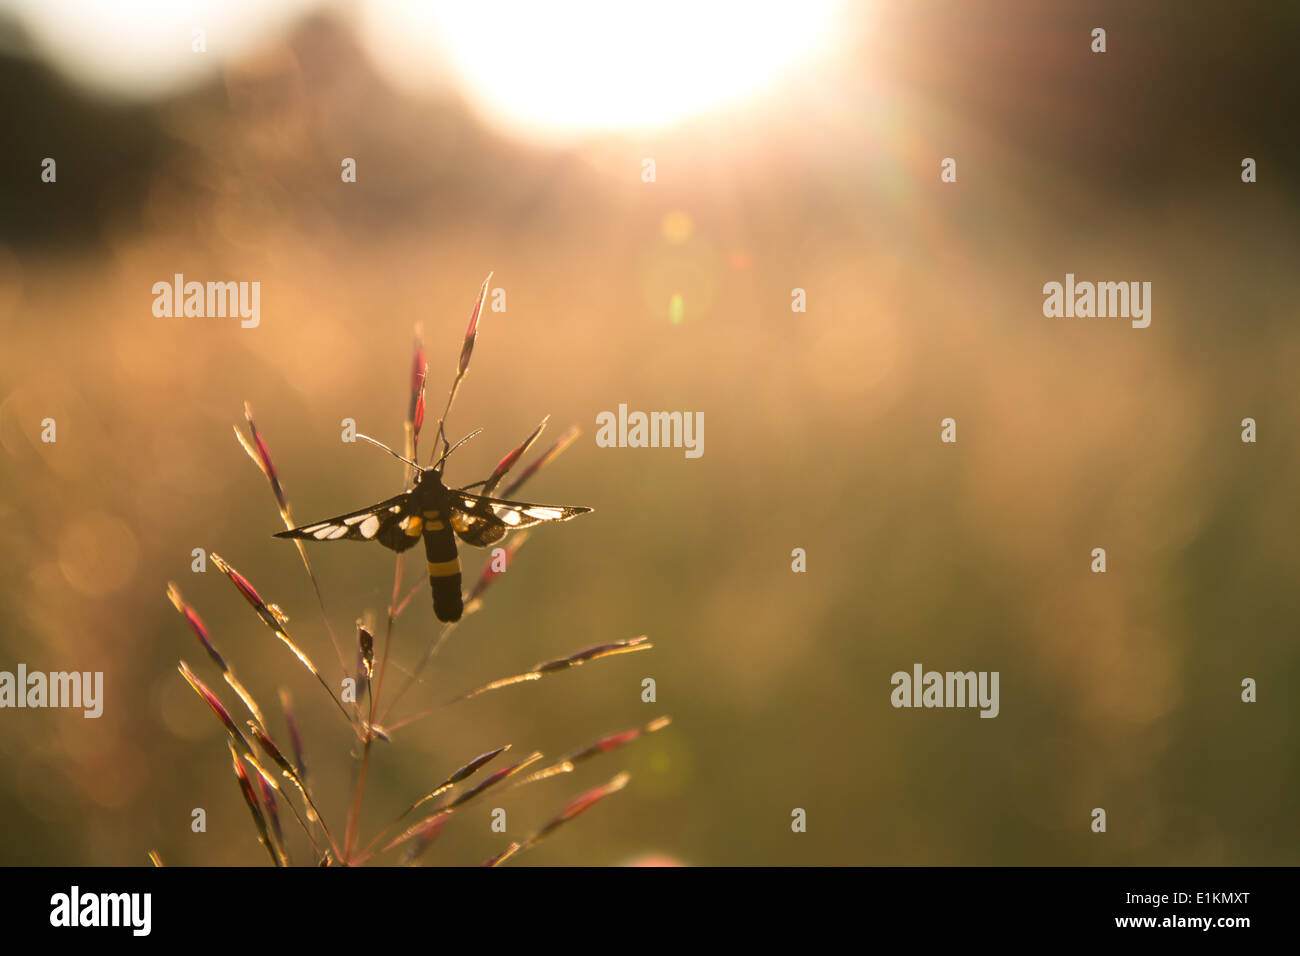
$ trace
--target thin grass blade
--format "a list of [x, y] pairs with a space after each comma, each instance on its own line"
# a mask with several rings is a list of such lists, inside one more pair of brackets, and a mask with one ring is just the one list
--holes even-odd
[[653, 733], [671, 724], [671, 717], [661, 716], [643, 726], [605, 735], [593, 743], [569, 754], [555, 763], [532, 774], [514, 785], [518, 787], [560, 774], [572, 772], [578, 764], [592, 758], [624, 747], [643, 736]]
[[619, 774], [607, 783], [588, 790], [571, 800], [558, 814], [545, 824], [524, 843], [523, 849], [530, 848], [560, 827], [586, 812], [602, 800], [625, 787], [630, 778], [626, 772]]
[[484, 693], [522, 682], [538, 680], [545, 676], [605, 657], [648, 650], [654, 647], [644, 635], [630, 640], [608, 643], [594, 646], [565, 657], [543, 662], [536, 665], [530, 671], [491, 682], [452, 700], [449, 703], [470, 699]]
[[445, 424], [462, 381], [468, 369], [477, 336], [478, 326], [482, 310], [490, 285], [492, 273], [489, 273], [482, 286], [468, 324], [457, 366], [457, 371], [452, 383], [444, 410], [438, 422], [438, 436], [442, 443], [444, 452], [450, 447], [445, 435]]

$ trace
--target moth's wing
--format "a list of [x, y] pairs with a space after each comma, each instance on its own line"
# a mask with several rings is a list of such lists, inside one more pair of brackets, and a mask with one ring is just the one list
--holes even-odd
[[476, 547], [488, 547], [504, 537], [508, 529], [505, 523], [486, 507], [480, 510], [461, 509], [458, 504], [452, 506], [450, 523], [453, 531], [463, 542]]
[[410, 493], [404, 493], [360, 510], [277, 533], [275, 537], [325, 541], [338, 540], [374, 540], [395, 551], [404, 551], [419, 541], [423, 529], [420, 516], [413, 511]]
[[538, 504], [501, 499], [461, 492], [452, 492], [452, 508], [462, 505], [478, 514], [490, 513], [507, 526], [507, 530], [517, 530], [545, 522], [562, 522], [593, 511], [590, 507]]
[[411, 547], [420, 540], [423, 527], [423, 522], [421, 517], [417, 515], [407, 515], [399, 520], [387, 524], [377, 533], [376, 538], [382, 545], [396, 552], [402, 552]]
[[485, 547], [501, 539], [508, 531], [517, 530], [541, 523], [565, 521], [592, 511], [589, 507], [544, 505], [498, 499], [453, 490], [450, 494], [451, 520], [453, 531], [466, 543], [480, 547]]

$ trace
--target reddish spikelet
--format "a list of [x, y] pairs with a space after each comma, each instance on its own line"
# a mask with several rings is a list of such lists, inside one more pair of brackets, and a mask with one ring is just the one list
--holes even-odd
[[449, 812], [471, 800], [539, 760], [543, 755], [539, 752], [535, 752], [527, 758], [515, 764], [499, 770], [474, 787], [452, 800], [446, 807]]
[[609, 782], [586, 791], [573, 799], [553, 818], [544, 825], [524, 843], [524, 848], [531, 847], [559, 827], [584, 813], [603, 799], [624, 788], [630, 778], [627, 773], [620, 773]]
[[258, 726], [251, 720], [248, 725], [251, 734], [265, 753], [288, 778], [292, 779], [296, 777], [296, 771], [274, 741]]
[[458, 361], [457, 371], [450, 389], [445, 407], [438, 424], [438, 437], [444, 442], [444, 452], [449, 447], [445, 435], [445, 423], [453, 404], [461, 383], [467, 371], [475, 342], [482, 309], [493, 273], [489, 273], [482, 286], [468, 325]]
[[422, 330], [417, 326], [412, 364], [410, 401], [407, 419], [415, 426], [417, 433], [422, 420], [420, 416], [420, 409], [422, 402], [425, 378], [427, 373], [427, 361], [422, 339]]
[[482, 862], [479, 867], [494, 867], [498, 866], [511, 857], [521, 849], [521, 844], [517, 842], [512, 842], [504, 849], [499, 853]]
[[251, 438], [251, 442], [235, 427], [235, 433], [241, 445], [258, 466], [269, 481], [282, 516], [289, 525], [291, 512], [276, 469], [268, 449], [254, 422], [250, 404], [245, 401], [244, 410], [247, 424]]
[[247, 742], [236, 726], [228, 711], [216, 696], [192, 671], [186, 662], [182, 660], [177, 668], [190, 685], [208, 705], [230, 734], [245, 750], [252, 751]]
[[492, 273], [489, 273], [482, 286], [467, 327], [460, 356], [458, 362], [457, 377], [463, 376], [468, 368], [474, 345], [476, 340], [478, 325], [482, 309], [489, 290]]
[[467, 763], [450, 775], [447, 782], [452, 784], [459, 783], [470, 776], [483, 766], [500, 755], [508, 751], [512, 745], [508, 744], [480, 755]]
[[174, 583], [168, 582], [167, 595], [175, 607], [181, 614], [199, 639], [205, 650], [220, 670], [224, 673], [229, 671], [228, 665], [210, 641], [207, 628], [196, 612], [184, 602], [178, 589]]
[[646, 635], [631, 639], [598, 645], [582, 650], [566, 657], [540, 663], [533, 668], [538, 675], [543, 675], [577, 666], [604, 657], [650, 649], [653, 645], [649, 644]]
[[634, 728], [602, 737], [591, 745], [573, 753], [566, 758], [570, 762], [575, 764], [595, 756], [613, 751], [629, 744], [642, 736], [652, 733], [665, 727], [671, 722], [671, 717], [663, 716], [640, 728]]
[[545, 428], [549, 420], [547, 415], [526, 439], [498, 462], [483, 488], [482, 494], [490, 496], [500, 482], [537, 439]]
[[423, 344], [423, 327], [417, 323], [415, 330], [415, 341], [413, 351], [409, 402], [405, 425], [405, 451], [407, 459], [416, 460], [418, 452], [418, 442], [425, 416], [425, 388], [427, 376], [427, 360]]
[[401, 816], [399, 820], [425, 803], [447, 791], [456, 784], [463, 781], [472, 775], [480, 768], [511, 748], [508, 744], [478, 756], [454, 772], [439, 786], [413, 803]]
[[425, 415], [425, 400], [422, 386], [414, 412], [413, 427], [414, 437], [417, 441], [421, 430]]
[[631, 777], [625, 772], [619, 774], [609, 782], [591, 789], [576, 797], [570, 801], [556, 818], [557, 822], [566, 822], [575, 818], [588, 810], [598, 802], [611, 794], [624, 788]]
[[661, 730], [673, 721], [671, 717], [657, 717], [643, 727], [635, 727], [617, 734], [612, 734], [602, 737], [589, 747], [581, 750], [569, 757], [572, 762], [579, 763], [589, 757], [593, 757], [600, 753], [605, 753], [625, 747], [638, 737], [653, 734], [657, 730]]
[[576, 762], [591, 756], [608, 752], [623, 746], [638, 738], [642, 732], [639, 728], [635, 728], [603, 737], [588, 748], [573, 755], [570, 759]]
[[515, 786], [521, 786], [564, 773], [572, 772], [577, 764], [593, 757], [619, 749], [631, 743], [642, 736], [652, 733], [669, 725], [672, 719], [666, 715], [653, 720], [644, 726], [606, 735], [590, 745], [573, 752], [550, 766], [530, 775]]
[[444, 815], [428, 820], [413, 838], [413, 842], [403, 857], [402, 864], [408, 866], [413, 865], [428, 849], [441, 832], [448, 818]]
[[546, 466], [575, 441], [581, 433], [581, 429], [576, 426], [571, 427], [551, 446], [521, 472], [501, 493], [500, 497], [510, 499], [519, 488], [542, 468]]
[[232, 764], [243, 796], [253, 818], [260, 841], [267, 850], [276, 866], [281, 866], [281, 860], [273, 846], [267, 823], [250, 780], [234, 748], [230, 746]]
[[267, 604], [250, 582], [245, 578], [218, 554], [212, 552], [209, 557], [217, 566], [240, 591], [266, 625], [281, 638], [312, 672], [316, 674], [316, 669], [296, 647], [289, 638], [283, 627], [283, 623], [287, 619], [277, 606]]
[[214, 553], [210, 555], [213, 561], [227, 576], [241, 592], [246, 599], [272, 628], [279, 628], [279, 620], [275, 616], [250, 582], [218, 555]]
[[432, 827], [441, 825], [440, 821], [444, 820], [449, 812], [443, 807], [430, 816], [413, 825], [383, 846], [380, 852], [386, 852], [413, 839], [419, 838], [423, 835], [427, 835]]
[[[302, 796], [309, 819], [315, 822], [321, 822], [313, 800], [307, 789], [304, 779], [288, 760], [280, 749], [261, 727], [250, 721], [248, 725], [251, 734], [262, 749], [282, 773], [293, 785]], [[254, 765], [261, 769], [261, 765], [253, 761]], [[277, 785], [270, 780], [271, 787]], [[288, 804], [293, 809], [292, 803]]]

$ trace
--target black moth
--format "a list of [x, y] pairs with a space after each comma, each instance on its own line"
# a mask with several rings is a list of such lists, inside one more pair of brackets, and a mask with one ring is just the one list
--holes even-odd
[[454, 535], [469, 545], [485, 548], [499, 541], [508, 532], [544, 522], [565, 521], [592, 511], [589, 507], [541, 505], [494, 498], [444, 486], [440, 466], [420, 469], [414, 485], [409, 491], [354, 512], [280, 532], [275, 537], [311, 540], [375, 540], [392, 551], [403, 552], [423, 536], [436, 618], [444, 622], [458, 621], [463, 613], [461, 566]]

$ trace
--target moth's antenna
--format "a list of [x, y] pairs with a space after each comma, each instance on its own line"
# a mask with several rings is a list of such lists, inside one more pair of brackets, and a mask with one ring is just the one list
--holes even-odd
[[364, 434], [358, 433], [355, 436], [381, 448], [397, 459], [415, 468], [419, 473], [425, 470], [415, 462], [399, 454], [386, 445]]
[[449, 455], [459, 447], [474, 437], [481, 433], [483, 429], [479, 428], [461, 439], [453, 445], [447, 448], [438, 461], [433, 467], [433, 471], [438, 471], [441, 467]]

